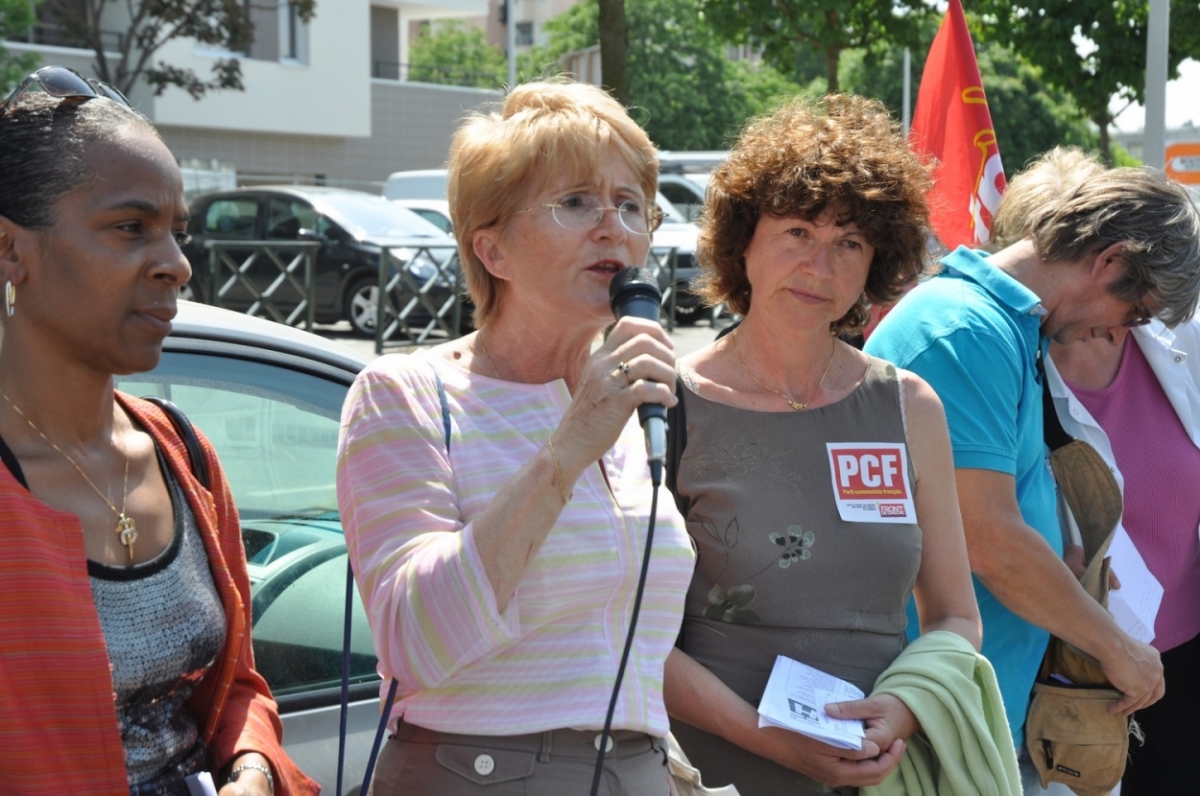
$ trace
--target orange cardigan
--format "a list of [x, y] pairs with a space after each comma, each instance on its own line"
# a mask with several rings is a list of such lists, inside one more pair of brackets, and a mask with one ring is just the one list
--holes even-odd
[[[76, 516], [50, 508], [31, 494], [5, 467], [0, 466], [0, 669], [0, 794], [127, 793], [129, 788], [106, 646], [91, 591], [81, 530]], [[211, 494], [193, 477], [186, 450], [167, 417], [155, 405], [118, 393], [117, 400], [157, 441], [173, 474], [183, 487], [205, 543], [216, 588], [226, 613], [227, 635], [224, 650], [186, 704], [196, 714], [215, 773], [241, 752], [260, 752], [271, 762], [277, 796], [319, 794], [319, 785], [304, 776], [281, 748], [282, 728], [268, 685], [254, 667], [251, 640], [250, 588], [237, 511], [215, 453], [206, 439], [201, 438], [212, 484]]]

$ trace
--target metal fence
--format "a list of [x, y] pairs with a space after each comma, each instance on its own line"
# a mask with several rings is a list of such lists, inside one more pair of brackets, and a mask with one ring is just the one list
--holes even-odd
[[[463, 290], [464, 278], [455, 245], [435, 246], [390, 246], [381, 248], [378, 266], [378, 282], [370, 301], [374, 314], [375, 352], [381, 355], [387, 346], [409, 346], [436, 343], [461, 336], [470, 306]], [[322, 244], [316, 241], [207, 240], [204, 245], [210, 256], [206, 301], [221, 308], [235, 300], [239, 304], [250, 303], [242, 312], [313, 331], [316, 305], [316, 255]], [[651, 248], [645, 268], [663, 289], [662, 314], [668, 332], [675, 328], [677, 248]]]
[[[316, 254], [321, 244], [315, 241], [255, 241], [209, 240], [204, 243], [209, 252], [209, 283], [207, 295], [208, 302], [218, 307], [224, 306], [231, 292], [240, 288], [251, 296], [251, 303], [243, 313], [262, 317], [292, 326], [298, 325], [302, 320], [305, 330], [312, 331], [315, 318], [315, 270]], [[258, 266], [264, 266], [271, 280], [250, 277], [250, 272]]]
[[678, 252], [677, 247], [663, 248], [651, 248], [645, 267], [652, 277], [656, 279], [663, 291], [662, 306], [662, 320], [668, 332], [674, 332], [675, 326], [677, 291], [676, 287]]
[[385, 347], [398, 333], [402, 333], [406, 345], [443, 342], [461, 335], [463, 306], [462, 273], [456, 246], [426, 246], [422, 247], [384, 247], [380, 253], [378, 290], [376, 299], [375, 354], [382, 354]]

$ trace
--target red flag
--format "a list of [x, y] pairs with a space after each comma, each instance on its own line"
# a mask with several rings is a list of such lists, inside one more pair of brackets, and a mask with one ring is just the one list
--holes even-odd
[[935, 186], [928, 198], [934, 230], [946, 247], [952, 249], [960, 245], [978, 247], [990, 240], [992, 221], [1006, 183], [997, 143], [973, 47], [960, 0], [950, 0], [946, 16], [932, 44], [925, 65], [910, 133], [911, 144], [918, 154], [936, 158]]

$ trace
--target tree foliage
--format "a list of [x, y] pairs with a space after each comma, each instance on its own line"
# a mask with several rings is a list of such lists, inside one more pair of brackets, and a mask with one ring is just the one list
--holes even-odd
[[[197, 99], [213, 89], [243, 89], [240, 64], [236, 54], [246, 52], [254, 39], [251, 10], [273, 11], [288, 0], [256, 0], [270, 5], [254, 5], [244, 0], [125, 0], [128, 22], [115, 43], [102, 27], [105, 9], [116, 6], [111, 0], [43, 0], [52, 17], [66, 33], [94, 51], [96, 72], [101, 80], [111, 84], [128, 94], [140, 78], [149, 83], [158, 95], [171, 86], [180, 87]], [[189, 68], [178, 67], [155, 58], [163, 46], [174, 39], [189, 39], [230, 53], [229, 57], [215, 59], [210, 76], [204, 77]], [[303, 22], [308, 21], [315, 15], [315, 0], [290, 0]]]
[[[767, 64], [729, 60], [724, 45], [704, 19], [700, 0], [625, 0], [631, 36], [628, 59], [631, 113], [660, 148], [682, 150], [724, 149], [749, 117], [767, 110], [783, 97], [798, 93], [802, 89]], [[598, 43], [597, 5], [583, 2], [548, 22], [544, 28], [550, 39], [549, 47], [537, 48], [522, 61], [522, 73], [527, 79], [555, 69], [560, 56]]]
[[[1037, 4], [1015, 0], [978, 0], [972, 9], [980, 14], [980, 29], [987, 38], [1008, 45], [1042, 70], [1048, 81], [1072, 95], [1078, 105], [1099, 129], [1101, 153], [1109, 158], [1110, 103], [1114, 97], [1143, 103], [1147, 45], [1148, 3], [1131, 0], [1040, 0]], [[1169, 78], [1178, 77], [1178, 66], [1184, 58], [1200, 56], [1200, 4], [1192, 0], [1171, 0], [1171, 35], [1168, 56]]]
[[923, 0], [701, 0], [699, 5], [716, 31], [729, 42], [761, 48], [764, 58], [782, 73], [792, 76], [799, 82], [806, 82], [812, 77], [805, 65], [811, 64], [814, 54], [823, 62], [827, 89], [832, 92], [839, 90], [839, 57], [844, 50], [868, 47], [878, 42], [888, 42], [902, 46], [916, 42], [922, 22], [936, 12]]
[[[0, 41], [22, 39], [35, 22], [33, 5], [27, 0], [0, 0]], [[0, 98], [4, 97], [30, 71], [35, 68], [38, 61], [37, 55], [32, 53], [14, 54], [0, 46]]]
[[507, 62], [504, 50], [487, 42], [484, 30], [474, 26], [467, 26], [460, 20], [446, 20], [433, 23], [410, 42], [409, 56], [409, 79], [413, 81], [484, 88], [497, 88], [502, 86], [507, 77]]
[[[1071, 145], [1094, 150], [1097, 140], [1084, 115], [1069, 94], [1048, 84], [1039, 69], [1005, 46], [993, 42], [976, 45], [976, 54], [1002, 159], [1009, 174], [1014, 174], [1032, 159], [1057, 145]], [[851, 52], [843, 61], [842, 84], [848, 91], [878, 98], [889, 107], [898, 119], [902, 114], [903, 86], [902, 48], [877, 46], [871, 50]], [[912, 102], [914, 107], [929, 45], [924, 44], [912, 50]], [[935, 24], [928, 32], [930, 42], [937, 28]]]

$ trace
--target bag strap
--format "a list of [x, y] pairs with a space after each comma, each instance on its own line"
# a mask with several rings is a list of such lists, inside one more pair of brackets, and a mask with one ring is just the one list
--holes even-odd
[[[342, 792], [348, 717], [352, 606], [354, 573], [347, 554], [347, 568], [342, 661], [342, 674], [338, 760], [336, 786], [336, 796], [341, 796]], [[398, 679], [392, 678], [382, 709], [380, 719], [372, 745], [362, 783], [363, 790], [369, 788], [383, 737], [398, 688]], [[440, 405], [445, 447], [448, 455], [451, 447], [451, 422], [448, 400], [444, 385], [436, 368], [432, 368]]]
[[178, 436], [184, 444], [190, 461], [192, 473], [196, 478], [207, 490], [211, 491], [211, 481], [204, 453], [193, 425], [179, 407], [169, 400], [155, 396], [148, 396], [143, 399], [159, 407], [167, 416], [173, 425]]
[[687, 443], [685, 395], [686, 390], [681, 377], [676, 375], [676, 390], [677, 404], [667, 411], [667, 454], [665, 462], [665, 485], [671, 493], [681, 514], [686, 517], [686, 501], [679, 493], [677, 486], [678, 472], [682, 455]]
[[[1119, 496], [1119, 487], [1112, 478], [1108, 466], [1089, 443], [1076, 439], [1065, 430], [1057, 413], [1041, 354], [1037, 358], [1038, 374], [1042, 381], [1044, 440], [1050, 451], [1050, 460], [1057, 484], [1058, 497], [1072, 517], [1068, 520], [1074, 523], [1078, 517], [1077, 510], [1086, 512], [1105, 504], [1098, 497], [1088, 493], [1080, 496], [1080, 486], [1096, 488], [1101, 480], [1106, 481], [1104, 495], [1115, 493]], [[1089, 570], [1089, 576], [1084, 579], [1085, 584], [1093, 581], [1098, 573], [1101, 562], [1115, 534], [1116, 522], [1109, 528], [1107, 517], [1100, 532], [1105, 534], [1102, 538], [1091, 530], [1099, 523], [1082, 523], [1088, 527], [1079, 529], [1085, 550], [1089, 553], [1085, 565]], [[1103, 603], [1107, 588], [1102, 588], [1101, 593], [1092, 595]], [[1087, 477], [1084, 473], [1091, 473], [1090, 480], [1079, 481]], [[1070, 483], [1062, 483], [1065, 477]]]
[[1074, 437], [1066, 432], [1058, 416], [1055, 406], [1043, 360], [1040, 348], [1036, 360], [1037, 373], [1042, 385], [1044, 439], [1046, 444], [1052, 453], [1073, 441]]

